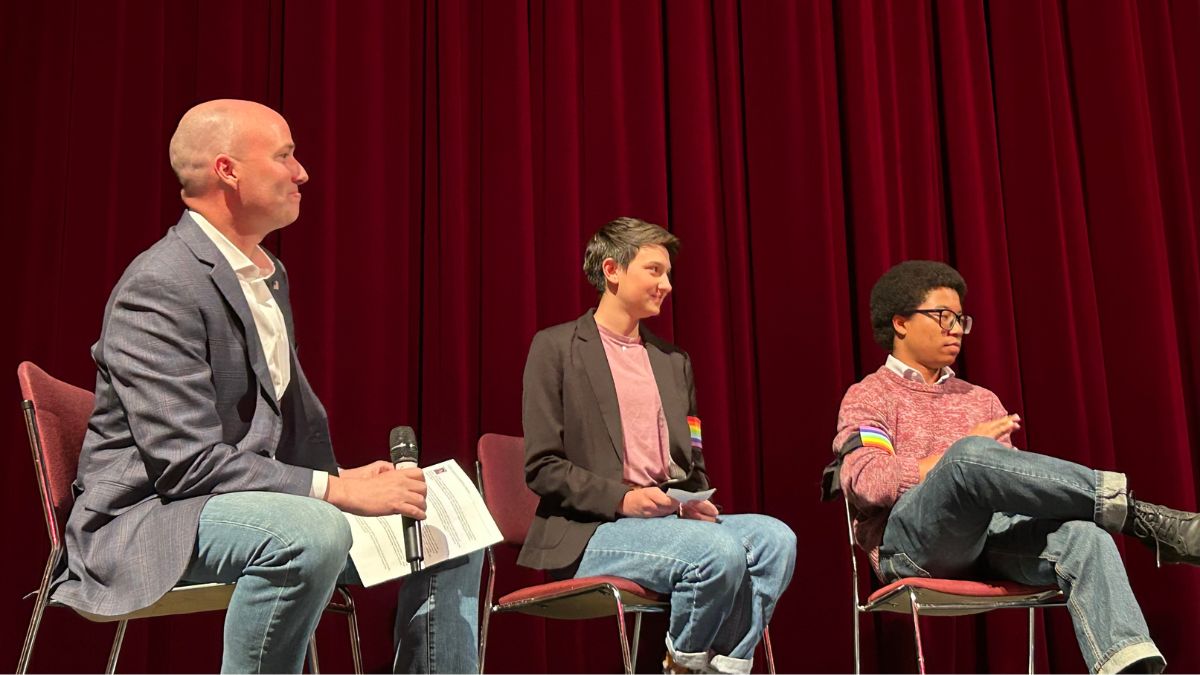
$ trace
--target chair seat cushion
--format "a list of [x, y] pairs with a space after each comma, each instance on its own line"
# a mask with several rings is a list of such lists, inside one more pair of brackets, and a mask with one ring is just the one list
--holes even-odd
[[75, 608], [76, 612], [91, 621], [98, 622], [109, 622], [154, 617], [224, 610], [228, 607], [235, 585], [231, 583], [208, 583], [176, 586], [157, 601], [149, 606], [129, 613], [118, 615], [97, 615]]
[[1055, 586], [1028, 586], [1009, 581], [999, 580], [982, 581], [934, 578], [908, 577], [891, 583], [872, 593], [863, 607], [865, 611], [911, 612], [909, 589], [915, 589], [919, 612], [924, 615], [961, 615], [978, 613], [1001, 607], [1053, 606], [1064, 602], [1060, 589]]
[[627, 610], [646, 611], [660, 610], [668, 605], [668, 597], [645, 588], [627, 579], [610, 576], [597, 576], [570, 579], [525, 587], [501, 597], [492, 608], [497, 612], [515, 612], [556, 619], [582, 619], [614, 615], [615, 607], [611, 589], [615, 588], [620, 594], [622, 603]]

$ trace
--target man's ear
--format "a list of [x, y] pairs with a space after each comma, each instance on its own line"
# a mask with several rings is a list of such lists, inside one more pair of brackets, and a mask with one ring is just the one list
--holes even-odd
[[227, 186], [236, 189], [238, 182], [238, 177], [235, 162], [230, 156], [223, 153], [214, 158], [213, 169], [218, 181]]
[[897, 338], [902, 340], [905, 338], [907, 331], [907, 325], [908, 317], [896, 314], [892, 318], [892, 322], [894, 333], [896, 334]]

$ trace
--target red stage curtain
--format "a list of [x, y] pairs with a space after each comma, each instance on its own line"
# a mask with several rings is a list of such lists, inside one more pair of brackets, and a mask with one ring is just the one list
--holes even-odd
[[[480, 432], [520, 433], [520, 379], [528, 343], [536, 329], [574, 318], [595, 300], [579, 269], [585, 237], [614, 215], [634, 215], [670, 226], [683, 240], [672, 299], [654, 328], [694, 356], [709, 462], [723, 506], [778, 515], [801, 535], [797, 578], [772, 623], [782, 671], [845, 671], [852, 666], [848, 568], [840, 506], [815, 501], [844, 388], [882, 363], [865, 315], [869, 287], [881, 272], [905, 257], [942, 258], [961, 268], [971, 288], [965, 307], [978, 319], [959, 369], [1025, 419], [1019, 445], [1129, 474], [1137, 496], [1186, 508], [1196, 506], [1196, 422], [1200, 414], [1200, 5], [1194, 0], [825, 2], [481, 0], [320, 2], [316, 0], [193, 1], [10, 3], [0, 6], [0, 122], [3, 216], [14, 285], [3, 351], [10, 368], [26, 358], [85, 388], [95, 379], [89, 354], [109, 291], [130, 259], [160, 236], [181, 210], [165, 149], [179, 115], [195, 102], [224, 95], [260, 100], [286, 114], [311, 177], [300, 221], [268, 240], [290, 268], [301, 358], [330, 413], [340, 460], [348, 466], [380, 457], [392, 425], [414, 424], [430, 461], [452, 457], [469, 467]], [[9, 446], [0, 493], [18, 547], [2, 566], [13, 590], [0, 596], [6, 627], [0, 662], [14, 664], [46, 548], [14, 389], [0, 432]], [[504, 616], [493, 622], [489, 671], [615, 671], [620, 663], [612, 620], [571, 624]], [[1136, 544], [1122, 548], [1154, 637], [1176, 671], [1200, 670], [1200, 570], [1154, 569], [1152, 555]], [[931, 671], [1014, 671], [1023, 668], [1024, 613], [929, 622], [926, 644]], [[220, 616], [157, 620], [131, 625], [121, 669], [137, 671], [213, 670], [219, 665]], [[99, 669], [112, 631], [59, 611], [48, 619], [33, 666], [48, 671]], [[389, 666], [394, 586], [359, 591], [367, 665], [377, 671]], [[906, 621], [866, 620], [864, 667], [906, 671], [914, 666]], [[1039, 670], [1083, 670], [1067, 612], [1058, 610], [1039, 627]], [[348, 669], [341, 622], [332, 618], [319, 630], [326, 670]], [[648, 620], [640, 667], [655, 669], [665, 622]], [[503, 554], [501, 590], [540, 579]]]

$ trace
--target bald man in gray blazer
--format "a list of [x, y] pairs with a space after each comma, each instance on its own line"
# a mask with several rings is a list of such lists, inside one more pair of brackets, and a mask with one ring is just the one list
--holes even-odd
[[[306, 170], [296, 159], [290, 129], [280, 114], [255, 102], [222, 100], [200, 104], [185, 114], [171, 142], [171, 160], [187, 210], [164, 237], [132, 262], [112, 292], [92, 355], [97, 365], [96, 405], [84, 442], [66, 536], [67, 559], [54, 584], [53, 599], [98, 615], [117, 615], [149, 606], [180, 581], [237, 583], [226, 617], [222, 668], [223, 672], [300, 672], [307, 644], [339, 578], [354, 583], [358, 577], [348, 559], [352, 533], [342, 511], [365, 515], [401, 514], [423, 519], [425, 487], [420, 469], [399, 470], [383, 460], [361, 467], [340, 470], [333, 455], [325, 410], [310, 386], [297, 359], [287, 274], [281, 262], [259, 245], [266, 235], [297, 220]], [[477, 556], [411, 576], [401, 591], [395, 669], [418, 672], [474, 670], [477, 662], [474, 631], [481, 557]], [[432, 601], [433, 579], [447, 600]]]

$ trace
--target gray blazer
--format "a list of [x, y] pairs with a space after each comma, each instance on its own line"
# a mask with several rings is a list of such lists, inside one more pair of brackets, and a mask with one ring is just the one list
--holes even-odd
[[54, 599], [96, 614], [113, 615], [137, 610], [153, 603], [180, 580], [193, 555], [200, 513], [207, 499], [216, 494], [243, 491], [269, 491], [303, 495], [310, 493], [313, 468], [336, 472], [325, 412], [297, 362], [286, 271], [277, 260], [277, 274], [268, 282], [285, 318], [292, 349], [292, 380], [282, 400], [277, 402], [253, 318], [232, 267], [186, 211], [176, 226], [130, 264], [113, 291], [106, 307], [101, 335], [91, 352], [97, 366], [96, 403], [85, 438], [74, 488], [75, 502], [66, 527], [66, 561], [55, 580]]
[[[526, 482], [541, 499], [517, 562], [539, 569], [566, 569], [577, 561], [598, 525], [617, 519], [617, 510], [629, 486], [623, 483], [624, 449], [620, 412], [613, 379], [592, 309], [577, 320], [540, 331], [532, 341], [524, 374], [523, 413]], [[708, 481], [701, 449], [692, 446], [687, 417], [697, 415], [691, 361], [684, 351], [650, 333], [643, 324], [641, 330], [660, 395], [667, 424], [671, 457], [681, 472], [670, 481], [674, 486], [690, 490], [707, 490]]]

